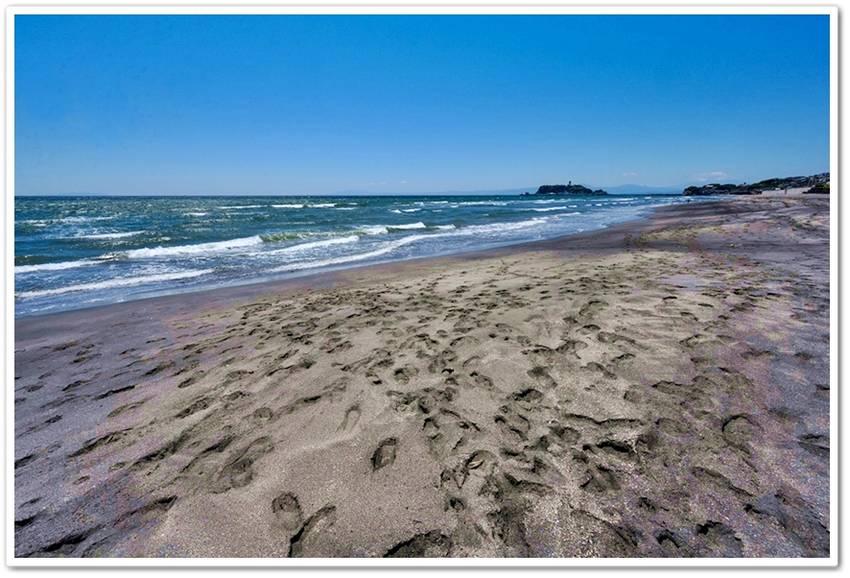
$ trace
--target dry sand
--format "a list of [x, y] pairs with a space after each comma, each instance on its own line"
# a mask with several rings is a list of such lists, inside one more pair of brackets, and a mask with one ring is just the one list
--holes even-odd
[[17, 556], [310, 556], [829, 556], [829, 200], [811, 198], [747, 199], [663, 209], [650, 218], [589, 235], [468, 256], [365, 268], [293, 282], [170, 297], [16, 321], [15, 363], [15, 552]]

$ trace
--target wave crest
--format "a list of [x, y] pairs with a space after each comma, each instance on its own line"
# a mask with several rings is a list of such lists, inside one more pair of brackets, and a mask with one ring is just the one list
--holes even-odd
[[25, 265], [15, 266], [14, 270], [15, 274], [27, 273], [43, 271], [54, 271], [86, 266], [95, 265], [99, 263], [99, 261], [85, 259], [81, 260], [49, 263], [30, 265]]
[[170, 281], [197, 277], [211, 273], [212, 269], [199, 270], [173, 273], [158, 274], [125, 278], [118, 278], [97, 282], [74, 285], [59, 288], [21, 292], [15, 296], [22, 299], [62, 294], [72, 292], [96, 290], [137, 285], [166, 281]]
[[177, 255], [207, 253], [239, 249], [261, 244], [264, 240], [258, 235], [249, 237], [233, 239], [224, 241], [166, 247], [142, 248], [129, 251], [126, 254], [128, 258], [152, 258]]
[[267, 254], [286, 254], [302, 252], [314, 250], [336, 245], [353, 243], [359, 241], [359, 236], [354, 235], [344, 237], [340, 237], [303, 243], [268, 252]]

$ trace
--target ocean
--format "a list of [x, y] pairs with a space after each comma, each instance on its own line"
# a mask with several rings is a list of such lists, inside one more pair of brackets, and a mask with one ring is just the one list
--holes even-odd
[[633, 195], [539, 197], [514, 195], [468, 196], [212, 197], [17, 197], [15, 202], [15, 317], [43, 314], [172, 293], [297, 276], [319, 271], [498, 247], [599, 229], [644, 215], [651, 207], [697, 201], [680, 195]]

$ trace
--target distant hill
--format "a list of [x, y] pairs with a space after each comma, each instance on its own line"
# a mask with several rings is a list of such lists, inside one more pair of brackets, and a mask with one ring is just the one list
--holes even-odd
[[829, 193], [830, 173], [821, 173], [815, 175], [768, 179], [754, 183], [732, 184], [725, 184], [713, 183], [701, 186], [690, 186], [685, 188], [681, 194], [688, 196], [715, 195], [757, 195], [769, 190], [800, 189], [807, 189], [804, 193]]

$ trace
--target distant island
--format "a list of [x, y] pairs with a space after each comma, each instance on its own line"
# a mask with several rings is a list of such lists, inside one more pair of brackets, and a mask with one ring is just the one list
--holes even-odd
[[690, 186], [684, 189], [682, 194], [688, 196], [713, 195], [757, 195], [769, 191], [779, 191], [798, 192], [806, 194], [816, 193], [829, 194], [830, 175], [828, 172], [809, 176], [801, 176], [781, 178], [774, 178], [748, 184], [724, 184], [714, 183], [701, 186]]
[[[574, 184], [570, 181], [567, 185], [560, 184], [554, 185], [541, 185], [533, 195], [607, 195], [608, 193], [601, 189], [593, 190], [580, 184]], [[524, 192], [523, 195], [532, 195], [532, 193]]]

